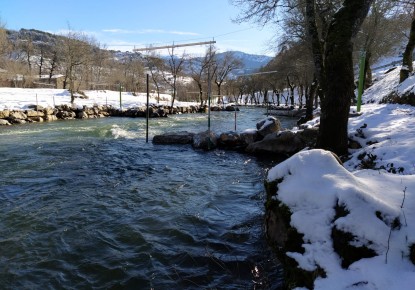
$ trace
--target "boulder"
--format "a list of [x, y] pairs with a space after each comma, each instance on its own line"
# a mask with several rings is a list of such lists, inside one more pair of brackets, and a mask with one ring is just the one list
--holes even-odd
[[24, 120], [27, 119], [27, 115], [20, 111], [14, 111], [10, 112], [9, 118], [14, 120], [16, 119], [20, 120]]
[[111, 115], [109, 114], [108, 111], [101, 110], [100, 112], [99, 110], [99, 116], [102, 116], [107, 117]]
[[297, 132], [297, 136], [305, 143], [305, 146], [314, 148], [316, 144], [319, 131], [319, 128], [317, 127], [313, 127], [311, 128], [306, 128]]
[[162, 107], [161, 107], [157, 109], [157, 114], [161, 117], [167, 117], [167, 113], [165, 109]]
[[36, 111], [43, 111], [44, 109], [44, 107], [39, 105], [29, 105], [28, 108], [33, 110]]
[[10, 115], [10, 111], [8, 110], [2, 110], [4, 111], [0, 111], [0, 119], [5, 119], [9, 117]]
[[239, 108], [238, 107], [229, 105], [230, 106], [226, 106], [225, 111], [239, 111]]
[[85, 106], [84, 106], [83, 110], [80, 112], [83, 114], [91, 115], [95, 115], [96, 114], [93, 108], [89, 108]]
[[31, 117], [28, 117], [28, 120], [32, 122], [44, 122], [44, 121], [43, 117], [39, 116], [35, 116]]
[[6, 125], [10, 125], [12, 124], [8, 121], [3, 119], [0, 119], [0, 126]]
[[53, 115], [55, 112], [53, 108], [49, 107], [47, 109], [46, 107], [43, 111], [45, 115]]
[[218, 139], [218, 147], [220, 147], [228, 149], [236, 149], [234, 150], [245, 148], [247, 145], [238, 133], [233, 131], [229, 131], [221, 134], [220, 135]]
[[185, 131], [181, 131], [179, 132], [171, 133], [167, 133], [160, 135], [155, 135], [153, 138], [153, 143], [156, 144], [192, 144], [193, 140], [194, 133], [189, 132]]
[[252, 143], [246, 148], [246, 152], [254, 154], [260, 154], [283, 155], [291, 155], [305, 148], [306, 144], [299, 135], [290, 131], [284, 131], [280, 132], [275, 132], [267, 135], [263, 140], [256, 142]]
[[258, 132], [255, 130], [246, 130], [240, 134], [240, 137], [242, 140], [246, 145], [249, 145], [263, 138], [260, 138]]
[[44, 117], [44, 115], [45, 115], [43, 111], [27, 110], [29, 111], [26, 111], [27, 118], [28, 117]]
[[74, 119], [76, 117], [76, 113], [72, 111], [59, 111], [56, 115], [57, 118], [60, 119]]
[[88, 113], [86, 111], [82, 110], [83, 111], [79, 111], [77, 114], [77, 118], [82, 119], [88, 119], [89, 117]]
[[258, 134], [264, 137], [269, 134], [280, 131], [282, 129], [281, 124], [279, 120], [271, 116], [270, 116], [256, 124], [257, 130], [258, 130]]
[[46, 121], [55, 121], [59, 119], [55, 116], [57, 115], [46, 115], [45, 118]]
[[13, 124], [25, 124], [27, 123], [26, 120], [22, 119], [9, 119], [10, 123]]
[[217, 146], [217, 138], [216, 134], [212, 131], [207, 130], [203, 132], [195, 134], [193, 137], [193, 141], [192, 146], [197, 149], [211, 150], [216, 148]]

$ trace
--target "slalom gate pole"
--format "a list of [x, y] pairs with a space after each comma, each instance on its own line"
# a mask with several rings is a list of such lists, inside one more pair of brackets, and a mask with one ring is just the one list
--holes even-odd
[[122, 86], [120, 82], [119, 87], [119, 95], [120, 107], [120, 111], [122, 111], [122, 98], [121, 94], [122, 92]]
[[146, 106], [146, 143], [148, 143], [149, 127], [149, 74], [147, 74], [146, 77], [146, 85], [147, 91]]

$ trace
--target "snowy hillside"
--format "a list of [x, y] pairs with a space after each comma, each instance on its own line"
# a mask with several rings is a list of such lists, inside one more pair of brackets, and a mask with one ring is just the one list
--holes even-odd
[[[320, 274], [313, 283], [313, 289], [320, 290], [346, 289], [413, 290], [415, 282], [415, 107], [407, 105], [389, 104], [378, 104], [384, 97], [394, 92], [400, 95], [415, 92], [415, 76], [411, 77], [402, 84], [398, 84], [400, 66], [392, 70], [388, 68], [377, 71], [375, 84], [364, 93], [361, 115], [349, 119], [349, 138], [358, 143], [361, 148], [349, 149], [350, 157], [342, 166], [330, 152], [322, 150], [304, 150], [271, 169], [268, 174], [268, 182], [278, 182], [277, 191], [273, 197], [289, 208], [290, 214], [290, 226], [303, 235], [301, 251], [290, 250], [287, 255], [298, 263], [298, 268]], [[319, 123], [318, 118], [308, 123], [311, 127]], [[339, 242], [339, 236], [348, 237], [349, 240]], [[355, 255], [347, 256], [345, 248]], [[295, 289], [307, 289], [302, 286]]]

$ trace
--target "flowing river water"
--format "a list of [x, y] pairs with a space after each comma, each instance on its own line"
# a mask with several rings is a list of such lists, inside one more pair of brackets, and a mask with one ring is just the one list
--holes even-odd
[[[264, 194], [263, 182], [266, 168], [272, 166], [273, 162], [230, 151], [216, 150], [207, 152], [194, 150], [190, 145], [152, 145], [151, 136], [165, 132], [184, 130], [199, 132], [207, 129], [207, 114], [184, 114], [162, 119], [150, 119], [150, 142], [145, 142], [145, 119], [115, 118], [65, 121], [0, 127], [0, 289], [276, 289], [281, 282], [281, 268], [266, 243], [263, 232]], [[264, 117], [265, 109], [243, 108], [238, 112], [237, 131], [252, 128]], [[234, 129], [234, 112], [212, 112], [211, 129], [219, 133]], [[293, 120], [281, 119], [284, 127], [293, 127]]]

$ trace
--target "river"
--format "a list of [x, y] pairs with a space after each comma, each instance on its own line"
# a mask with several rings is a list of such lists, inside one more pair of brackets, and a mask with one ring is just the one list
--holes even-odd
[[[151, 137], [159, 133], [183, 130], [198, 132], [207, 129], [207, 114], [184, 114], [161, 119], [150, 119], [150, 143], [145, 142], [145, 119], [111, 118], [64, 121], [0, 127], [0, 289], [276, 289], [281, 282], [281, 267], [267, 245], [263, 234], [264, 194], [263, 182], [265, 171], [274, 163], [231, 151], [215, 150], [207, 152], [195, 150], [189, 145], [172, 146], [151, 144]], [[241, 108], [237, 115], [237, 131], [252, 128], [264, 117], [265, 109]], [[212, 112], [211, 121], [212, 130], [219, 132], [234, 130], [234, 112]], [[294, 120], [281, 119], [284, 127], [292, 127]]]

